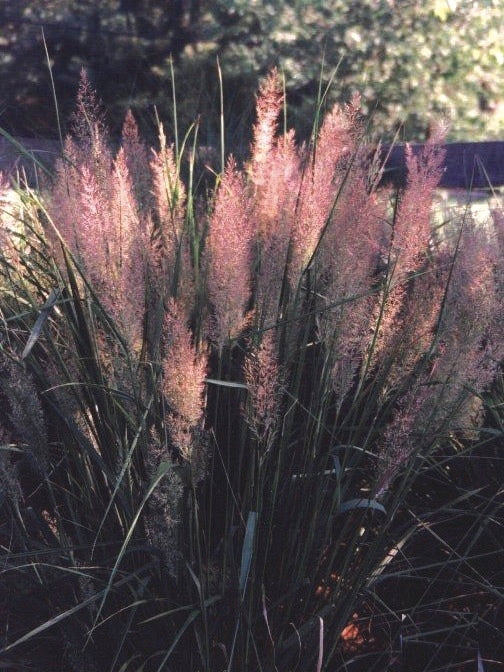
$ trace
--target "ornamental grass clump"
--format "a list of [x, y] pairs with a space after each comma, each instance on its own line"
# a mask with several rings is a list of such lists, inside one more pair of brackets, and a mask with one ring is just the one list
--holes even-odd
[[[407, 186], [396, 194], [379, 186], [381, 168], [371, 161], [357, 99], [332, 109], [303, 145], [277, 125], [284, 103], [278, 75], [273, 70], [260, 87], [250, 156], [242, 166], [231, 154], [211, 193], [198, 193], [193, 180], [197, 126], [173, 146], [159, 127], [159, 147], [149, 151], [141, 141], [132, 113], [127, 114], [120, 146], [113, 150], [95, 94], [83, 75], [72, 130], [52, 177], [38, 193], [18, 184], [19, 211], [0, 211], [0, 405], [1, 664], [11, 669], [144, 671], [381, 670], [393, 665], [429, 670], [484, 658], [504, 645], [494, 625], [502, 592], [496, 560], [502, 551], [501, 459], [497, 449], [503, 437], [502, 389], [503, 252], [491, 234], [465, 217], [452, 236], [434, 236], [429, 216], [443, 161], [441, 129], [419, 155], [407, 150]], [[10, 186], [2, 177], [0, 198], [6, 204]]]

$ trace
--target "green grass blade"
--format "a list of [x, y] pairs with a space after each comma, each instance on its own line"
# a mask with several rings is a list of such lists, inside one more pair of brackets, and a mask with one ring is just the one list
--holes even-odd
[[175, 466], [171, 463], [167, 462], [162, 462], [159, 467], [158, 470], [140, 504], [122, 545], [110, 574], [107, 586], [104, 590], [103, 597], [94, 620], [93, 626], [88, 635], [88, 639], [91, 637], [94, 630], [96, 628], [98, 619], [104, 607], [107, 596], [111, 589], [116, 574], [127, 547], [142, 513], [143, 508], [159, 483], [167, 472]]
[[255, 532], [258, 516], [257, 512], [253, 511], [250, 511], [247, 518], [246, 530], [242, 550], [240, 570], [239, 581], [239, 587], [243, 599], [245, 592], [251, 565], [254, 546]]

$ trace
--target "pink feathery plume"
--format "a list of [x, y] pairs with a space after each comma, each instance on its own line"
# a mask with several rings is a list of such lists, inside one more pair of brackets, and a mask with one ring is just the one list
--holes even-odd
[[[19, 478], [19, 473], [13, 458], [8, 451], [2, 450], [0, 454], [0, 482], [2, 483], [3, 497], [16, 504], [22, 501], [23, 494], [21, 484]], [[4, 427], [0, 423], [0, 445], [5, 445], [13, 442], [12, 434]]]
[[81, 67], [79, 84], [77, 93], [76, 108], [72, 116], [72, 133], [79, 143], [87, 141], [91, 141], [98, 135], [105, 135], [105, 126], [103, 118], [103, 113], [95, 92], [91, 85], [88, 75], [85, 69]]
[[406, 188], [400, 199], [395, 216], [390, 247], [388, 284], [384, 308], [381, 319], [379, 337], [376, 342], [375, 356], [388, 347], [399, 327], [401, 313], [409, 279], [415, 272], [419, 271], [426, 259], [432, 234], [431, 215], [434, 193], [442, 174], [445, 152], [441, 147], [444, 137], [444, 130], [441, 125], [417, 155], [409, 145], [406, 149], [406, 160], [408, 175]]
[[78, 230], [76, 235], [82, 262], [92, 283], [101, 288], [111, 283], [112, 267], [114, 262], [112, 257], [114, 240], [113, 238], [112, 223], [109, 216], [109, 202], [96, 176], [87, 165], [82, 165], [80, 172], [80, 190], [78, 202], [79, 208]]
[[336, 105], [325, 118], [316, 142], [306, 159], [306, 164], [296, 214], [293, 222], [292, 237], [292, 276], [297, 276], [302, 272], [312, 256], [331, 214], [349, 163], [355, 151], [358, 132], [357, 115], [357, 99], [351, 105], [344, 107]]
[[261, 84], [257, 95], [256, 110], [257, 119], [253, 129], [253, 137], [251, 159], [248, 168], [253, 183], [260, 186], [268, 182], [269, 176], [265, 169], [269, 155], [274, 146], [278, 127], [278, 119], [283, 103], [283, 94], [277, 70], [274, 67]]
[[101, 104], [92, 88], [86, 72], [83, 67], [81, 73], [77, 97], [76, 108], [72, 118], [72, 136], [75, 141], [74, 146], [76, 166], [86, 164], [88, 168], [95, 176], [98, 182], [106, 182], [109, 175], [112, 161], [112, 152], [108, 140], [108, 135]]
[[244, 177], [237, 169], [234, 159], [230, 158], [218, 189], [212, 214], [210, 219], [206, 245], [208, 295], [213, 307], [213, 321], [212, 336], [220, 349], [230, 340], [239, 335], [247, 321], [246, 313], [251, 294], [251, 280], [252, 244], [254, 233], [251, 217], [250, 201], [246, 191]]
[[[439, 277], [443, 280], [450, 276], [443, 302], [443, 310], [436, 329], [436, 347], [431, 356], [430, 370], [424, 372], [420, 381], [414, 384], [399, 404], [394, 417], [378, 446], [380, 460], [377, 496], [383, 495], [408, 459], [416, 452], [436, 440], [456, 431], [467, 437], [477, 436], [478, 426], [482, 419], [481, 394], [493, 380], [504, 356], [502, 333], [503, 298], [499, 290], [498, 269], [502, 262], [486, 232], [473, 228], [462, 232], [451, 272], [446, 271]], [[431, 295], [433, 303], [441, 304], [441, 292]]]
[[132, 112], [128, 109], [123, 126], [122, 133], [122, 146], [124, 150], [126, 162], [133, 185], [135, 197], [139, 211], [143, 213], [148, 213], [152, 204], [152, 188], [148, 154], [146, 146], [140, 139], [139, 134], [138, 127]]
[[394, 272], [394, 284], [402, 283], [407, 275], [415, 271], [421, 264], [428, 247], [432, 232], [431, 225], [431, 214], [434, 192], [442, 176], [445, 151], [441, 146], [444, 140], [444, 131], [441, 126], [438, 132], [431, 137], [418, 154], [414, 153], [410, 145], [406, 146], [407, 183], [405, 191], [400, 200], [394, 224], [392, 245], [393, 261], [395, 265]]
[[504, 297], [502, 289], [502, 256], [485, 230], [473, 227], [464, 229], [455, 256], [454, 263], [439, 326], [438, 340], [444, 347], [436, 369], [436, 380], [468, 386], [478, 393], [484, 390], [493, 379], [504, 354], [504, 343], [502, 337], [502, 327], [504, 311]]
[[190, 462], [196, 448], [195, 437], [202, 428], [205, 408], [204, 395], [207, 366], [207, 355], [197, 352], [192, 343], [192, 334], [186, 325], [183, 313], [173, 299], [169, 299], [165, 317], [163, 335], [165, 344], [165, 355], [163, 361], [163, 391], [168, 406], [166, 421], [172, 440], [184, 458]]
[[0, 377], [0, 389], [7, 398], [10, 410], [9, 417], [12, 424], [14, 439], [25, 444], [33, 459], [35, 466], [43, 473], [47, 474], [50, 464], [49, 445], [48, 441], [46, 420], [35, 384], [30, 374], [18, 363], [10, 359], [0, 351], [0, 369], [2, 373]]
[[[73, 253], [78, 255], [78, 238], [80, 209], [79, 205], [80, 187], [80, 179], [78, 151], [75, 142], [68, 136], [65, 140], [64, 151], [65, 159], [57, 158], [55, 169], [56, 177], [50, 193], [48, 208], [49, 214], [62, 237]], [[58, 253], [59, 245], [55, 244], [55, 248]], [[49, 229], [49, 234], [53, 233]]]
[[0, 255], [10, 263], [19, 268], [20, 260], [20, 254], [14, 233], [19, 230], [22, 225], [20, 221], [22, 206], [22, 201], [18, 194], [12, 189], [6, 176], [0, 170]]
[[250, 349], [244, 364], [244, 373], [249, 395], [249, 403], [247, 407], [246, 421], [255, 437], [263, 446], [268, 451], [277, 432], [281, 409], [281, 391], [283, 375], [278, 359], [277, 343], [274, 334], [272, 330], [263, 333], [262, 342], [257, 346]]
[[[73, 253], [83, 268], [103, 304], [118, 323], [134, 352], [140, 347], [143, 320], [146, 258], [146, 235], [140, 221], [124, 150], [121, 149], [105, 175], [101, 169], [99, 175], [95, 171], [96, 166], [90, 156], [78, 167], [62, 164], [58, 165], [58, 178], [53, 191], [50, 210], [55, 223]], [[67, 149], [76, 159], [81, 151], [74, 142], [67, 140]]]
[[256, 300], [259, 322], [271, 326], [278, 318], [282, 286], [288, 270], [291, 229], [295, 214], [296, 203], [300, 184], [300, 162], [292, 131], [284, 136], [278, 138], [269, 156], [267, 169], [269, 181], [254, 193], [253, 217], [257, 227], [256, 265], [257, 269], [256, 282]]
[[173, 146], [167, 146], [162, 124], [159, 130], [160, 150], [154, 151], [150, 164], [153, 187], [155, 226], [154, 254], [153, 265], [158, 268], [161, 275], [163, 284], [171, 285], [175, 273], [176, 261], [180, 256], [186, 217], [186, 191], [180, 177]]
[[415, 368], [423, 358], [430, 355], [434, 344], [449, 271], [449, 267], [444, 259], [440, 259], [426, 266], [411, 282], [412, 286], [403, 299], [402, 304], [396, 317], [397, 324], [395, 330], [389, 333], [389, 337], [386, 342], [386, 349], [382, 353], [382, 361], [387, 361], [388, 373], [388, 386], [394, 386], [399, 385], [411, 375]]
[[158, 217], [168, 245], [176, 246], [180, 239], [185, 219], [185, 209], [186, 195], [184, 186], [180, 178], [173, 146], [167, 146], [162, 124], [159, 131], [160, 147], [159, 151], [154, 151], [150, 164], [153, 180], [153, 185]]
[[332, 349], [334, 362], [332, 373], [333, 386], [341, 401], [352, 384], [355, 373], [369, 346], [372, 336], [369, 326], [376, 308], [377, 298], [373, 288], [377, 266], [381, 251], [386, 203], [376, 192], [368, 193], [365, 173], [362, 166], [352, 171], [340, 196], [340, 202], [334, 213], [321, 241], [317, 258], [319, 292], [322, 311], [319, 318], [319, 337]]
[[295, 143], [294, 131], [291, 131], [276, 139], [263, 165], [263, 169], [268, 179], [253, 191], [254, 199], [254, 216], [259, 239], [265, 240], [281, 226], [290, 235], [290, 227], [294, 214], [300, 183], [300, 159]]
[[274, 68], [263, 82], [258, 93], [256, 109], [257, 119], [254, 129], [251, 151], [251, 159], [247, 166], [247, 171], [251, 181], [253, 201], [253, 211], [252, 216], [257, 230], [256, 261], [257, 274], [256, 281], [256, 303], [261, 324], [273, 324], [277, 319], [282, 285], [286, 274], [292, 225], [300, 181], [300, 162], [293, 131], [278, 138], [278, 119], [283, 103], [283, 93], [277, 71]]
[[403, 398], [399, 403], [393, 418], [386, 428], [382, 437], [377, 446], [378, 463], [375, 490], [375, 498], [379, 500], [385, 495], [402, 469], [411, 457], [420, 450], [427, 441], [432, 438], [432, 434], [427, 437], [422, 433], [422, 425], [426, 425], [421, 421], [426, 401], [432, 393], [432, 389], [427, 386], [424, 380], [424, 384], [416, 383]]
[[145, 283], [147, 268], [147, 234], [139, 215], [132, 182], [128, 168], [124, 149], [120, 149], [114, 163], [112, 178], [113, 188], [113, 196], [110, 206], [110, 217], [113, 224], [110, 241], [114, 274], [112, 278], [114, 285], [109, 287], [110, 295], [114, 297], [115, 305], [110, 307], [119, 322], [133, 352], [139, 352], [141, 347], [145, 305]]
[[[110, 194], [107, 190], [112, 169], [112, 153], [109, 146], [102, 111], [89, 82], [86, 72], [82, 70], [78, 92], [76, 109], [73, 116], [72, 137], [65, 138], [64, 157], [56, 162], [56, 179], [52, 188], [48, 211], [57, 229], [71, 250], [78, 258], [82, 251], [79, 247], [82, 239], [82, 228], [88, 225], [89, 207], [82, 213], [81, 208], [82, 201], [89, 197], [89, 193], [83, 197], [83, 189], [88, 191], [92, 182], [92, 188], [104, 202], [108, 202]], [[55, 245], [56, 255], [59, 255], [59, 245]]]

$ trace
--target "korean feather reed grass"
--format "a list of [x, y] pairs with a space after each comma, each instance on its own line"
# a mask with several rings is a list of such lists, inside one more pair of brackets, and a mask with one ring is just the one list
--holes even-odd
[[119, 149], [112, 149], [96, 96], [83, 75], [72, 130], [52, 177], [37, 194], [21, 183], [14, 191], [3, 177], [0, 240], [0, 434], [1, 662], [12, 670], [254, 672], [303, 670], [468, 669], [504, 654], [498, 611], [502, 609], [502, 460], [503, 418], [502, 393], [504, 257], [501, 238], [463, 218], [449, 235], [434, 235], [430, 208], [443, 165], [442, 130], [433, 136], [420, 155], [407, 152], [408, 184], [399, 194], [379, 188], [381, 166], [371, 159], [357, 100], [327, 112], [308, 143], [299, 145], [292, 132], [277, 129], [285, 98], [275, 70], [260, 85], [250, 157], [242, 166], [230, 155], [211, 192], [197, 189], [197, 126], [175, 145], [167, 141], [160, 123], [158, 149], [146, 149], [129, 112]]

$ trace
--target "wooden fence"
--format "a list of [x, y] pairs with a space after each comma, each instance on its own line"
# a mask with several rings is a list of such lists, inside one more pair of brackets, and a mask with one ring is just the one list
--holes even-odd
[[[446, 144], [445, 170], [439, 186], [448, 189], [477, 190], [504, 186], [504, 141], [490, 141], [488, 142], [456, 142]], [[35, 159], [41, 163], [50, 167], [60, 152], [60, 144], [53, 140], [22, 138], [16, 138], [15, 143], [4, 137], [0, 137], [0, 171], [13, 175], [18, 168], [26, 169], [30, 181], [34, 179]], [[406, 175], [405, 164], [405, 144], [398, 144], [391, 147], [383, 146], [382, 157], [385, 162], [384, 181], [399, 186], [404, 184]], [[419, 152], [423, 144], [412, 144], [413, 152]]]
[[[449, 143], [445, 145], [446, 156], [444, 165], [445, 169], [439, 187], [449, 189], [460, 189], [467, 190], [496, 188], [504, 185], [504, 141], [489, 141], [485, 142], [459, 142]], [[401, 143], [390, 148], [385, 146], [382, 150], [382, 156], [385, 161], [384, 181], [400, 186], [404, 183], [406, 174], [405, 167], [405, 146]], [[419, 144], [412, 144], [413, 152], [418, 153], [424, 145]]]

